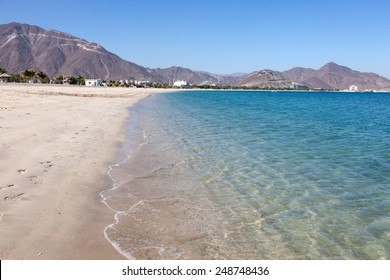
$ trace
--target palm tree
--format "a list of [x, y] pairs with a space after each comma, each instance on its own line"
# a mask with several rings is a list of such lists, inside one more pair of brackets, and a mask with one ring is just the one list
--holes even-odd
[[77, 78], [73, 76], [69, 76], [66, 78], [68, 82], [68, 84], [73, 85], [77, 84]]
[[27, 81], [32, 82], [32, 80], [36, 73], [36, 71], [32, 69], [27, 69], [22, 72], [22, 76], [24, 77], [26, 81], [29, 80]]
[[78, 85], [85, 85], [85, 78], [81, 76], [79, 76], [75, 79], [77, 79]]
[[11, 82], [15, 82], [19, 83], [23, 80], [22, 79], [19, 73], [15, 73], [11, 75], [11, 79], [10, 80]]
[[56, 84], [63, 84], [64, 77], [62, 76], [64, 75], [59, 75], [55, 77]]
[[44, 83], [48, 83], [49, 80], [47, 74], [41, 71], [39, 71], [35, 73], [35, 75], [40, 82]]

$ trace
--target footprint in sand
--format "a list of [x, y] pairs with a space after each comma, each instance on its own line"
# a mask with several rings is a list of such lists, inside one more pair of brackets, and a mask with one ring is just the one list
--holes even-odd
[[8, 184], [7, 186], [1, 187], [0, 186], [0, 190], [8, 188], [14, 187], [14, 184]]
[[48, 172], [48, 171], [47, 169], [52, 167], [53, 165], [54, 164], [50, 161], [44, 161], [40, 162], [41, 165], [45, 165], [44, 166], [46, 169], [42, 172]]
[[4, 197], [4, 200], [7, 201], [15, 201], [21, 198], [23, 198], [21, 197], [25, 194], [23, 193], [18, 193], [20, 194], [16, 194], [9, 196]]
[[50, 161], [44, 161], [39, 163], [42, 165], [44, 165], [45, 168], [49, 168], [53, 166], [52, 162]]
[[30, 176], [29, 178], [31, 182], [33, 182], [35, 184], [42, 184], [43, 180], [36, 176]]

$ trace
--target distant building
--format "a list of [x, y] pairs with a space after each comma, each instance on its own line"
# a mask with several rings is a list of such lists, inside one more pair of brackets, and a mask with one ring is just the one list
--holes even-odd
[[146, 87], [151, 85], [153, 84], [149, 81], [141, 81], [135, 80], [134, 83], [137, 87]]
[[358, 91], [359, 90], [358, 86], [354, 85], [352, 85], [349, 87], [349, 91]]
[[100, 79], [85, 79], [85, 86], [101, 86], [103, 85], [103, 81]]
[[0, 82], [7, 82], [11, 76], [6, 73], [4, 73], [0, 75]]
[[63, 81], [64, 86], [65, 85], [69, 85], [70, 84], [70, 80], [68, 78], [64, 78]]
[[187, 81], [181, 80], [177, 80], [179, 81], [175, 81], [173, 85], [173, 87], [182, 87], [189, 86], [189, 83]]

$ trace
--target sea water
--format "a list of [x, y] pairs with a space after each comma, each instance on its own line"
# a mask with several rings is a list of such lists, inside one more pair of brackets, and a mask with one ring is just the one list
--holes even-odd
[[115, 221], [105, 229], [106, 238], [123, 254], [129, 258], [146, 259], [390, 259], [390, 94], [382, 93], [229, 91], [184, 91], [164, 94], [157, 94], [143, 100], [129, 109], [131, 114], [128, 126], [128, 134], [117, 163], [109, 167], [109, 175], [113, 181], [113, 188], [102, 193], [103, 201], [116, 212]]

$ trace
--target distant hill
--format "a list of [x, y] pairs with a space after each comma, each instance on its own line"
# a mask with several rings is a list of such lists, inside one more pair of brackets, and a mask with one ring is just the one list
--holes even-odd
[[283, 72], [268, 70], [255, 71], [248, 75], [243, 77], [237, 85], [240, 86], [267, 88], [300, 88], [303, 86], [313, 89], [317, 88], [326, 89], [339, 89], [343, 90], [348, 89], [352, 85], [358, 86], [359, 90], [390, 90], [390, 80], [387, 79], [374, 73], [366, 73], [353, 70], [347, 67], [331, 62], [326, 64], [318, 70], [308, 68], [296, 67]]
[[237, 85], [241, 87], [256, 87], [266, 89], [289, 89], [293, 87], [293, 83], [289, 80], [285, 78], [281, 72], [265, 69], [267, 70], [262, 70], [253, 72], [248, 75], [243, 77]]
[[202, 71], [196, 71], [186, 68], [175, 66], [171, 66], [173, 67], [165, 68], [149, 69], [150, 73], [164, 78], [167, 81], [185, 80], [192, 84], [197, 85], [229, 85], [236, 84], [240, 79], [236, 77], [224, 75], [217, 75]]
[[297, 67], [281, 73], [289, 80], [306, 85], [311, 88], [336, 89], [347, 89], [352, 85], [356, 85], [362, 90], [367, 90], [371, 89], [373, 90], [390, 89], [390, 80], [387, 79], [374, 73], [367, 73], [356, 71], [344, 66], [341, 66], [332, 62], [326, 64], [318, 70], [313, 70], [315, 69]]
[[290, 88], [302, 85], [312, 88], [335, 89], [348, 89], [351, 85], [355, 85], [364, 90], [368, 89], [377, 90], [385, 89], [390, 90], [390, 80], [373, 73], [362, 73], [334, 63], [328, 63], [318, 70], [298, 67], [282, 72], [267, 70], [256, 71], [249, 74], [218, 75], [202, 71], [196, 71], [186, 68], [175, 66], [163, 69], [150, 69], [125, 60], [108, 51], [98, 44], [87, 41], [59, 31], [43, 29], [37, 26], [17, 23], [0, 24], [0, 68], [5, 68], [10, 74], [29, 69], [33, 69], [45, 72], [51, 77], [59, 74], [68, 75], [118, 80], [125, 79], [147, 81], [162, 83], [172, 83], [177, 80], [184, 80], [195, 85], [229, 85], [266, 88]]

